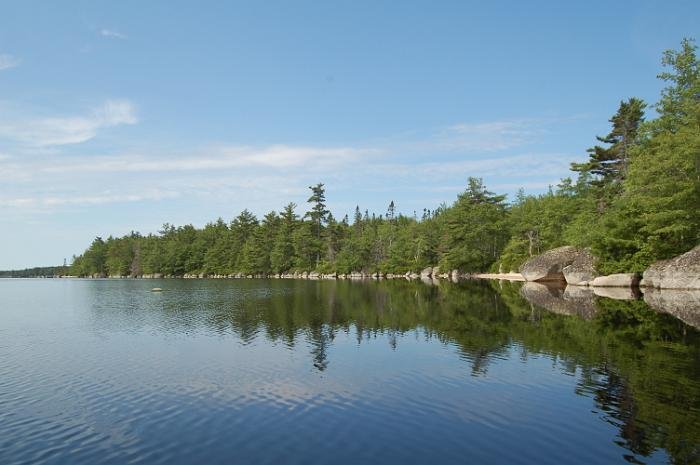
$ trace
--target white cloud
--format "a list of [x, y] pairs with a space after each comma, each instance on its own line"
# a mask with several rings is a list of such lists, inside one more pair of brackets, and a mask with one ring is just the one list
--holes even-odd
[[130, 125], [138, 122], [133, 103], [126, 100], [109, 100], [86, 116], [34, 118], [19, 122], [0, 122], [0, 138], [7, 138], [29, 146], [42, 147], [83, 143], [95, 137], [100, 129], [121, 125]]
[[17, 67], [20, 63], [19, 59], [9, 54], [0, 54], [0, 70], [11, 69], [9, 68]]
[[119, 32], [115, 30], [104, 28], [99, 31], [101, 36], [111, 38], [117, 39], [124, 40], [128, 38], [126, 35]]
[[487, 158], [450, 161], [452, 160], [433, 161], [416, 164], [412, 163], [401, 163], [375, 164], [372, 169], [393, 173], [402, 177], [439, 179], [454, 176], [463, 176], [465, 180], [469, 176], [485, 177], [489, 176], [512, 177], [522, 177], [540, 175], [549, 175], [567, 170], [569, 166], [569, 160], [574, 159], [569, 155], [554, 153], [525, 153], [523, 154]]
[[[536, 146], [523, 150], [513, 148], [530, 141], [536, 144], [547, 127], [545, 122], [509, 121], [454, 125], [424, 137], [382, 144], [337, 146], [273, 145], [259, 147], [224, 145], [177, 152], [153, 151], [105, 155], [75, 151], [59, 145], [89, 140], [102, 128], [138, 122], [132, 104], [127, 101], [109, 101], [84, 117], [32, 119], [20, 139], [33, 145], [20, 147], [0, 161], [0, 208], [17, 213], [45, 212], [122, 202], [149, 203], [178, 196], [184, 215], [197, 215], [202, 210], [224, 212], [245, 207], [258, 211], [281, 207], [280, 202], [291, 200], [302, 205], [308, 196], [306, 186], [322, 181], [335, 193], [367, 206], [401, 195], [413, 196], [411, 208], [434, 205], [451, 200], [464, 189], [468, 176], [483, 177], [488, 189], [498, 191], [520, 187], [544, 189], [551, 181], [567, 175], [571, 155], [541, 150]], [[103, 186], [119, 186], [119, 192], [105, 192]], [[0, 135], [8, 129], [0, 124]], [[197, 211], [188, 210], [193, 205], [199, 205]]]
[[264, 167], [271, 169], [285, 169], [302, 168], [306, 171], [316, 171], [351, 164], [381, 153], [379, 150], [344, 147], [297, 147], [281, 145], [260, 148], [242, 147], [226, 147], [210, 150], [206, 156], [189, 155], [181, 158], [147, 157], [136, 155], [93, 157], [89, 160], [79, 159], [73, 161], [64, 159], [57, 163], [48, 164], [38, 169], [47, 172], [57, 173], [96, 172], [140, 172], [205, 171], [231, 169], [244, 169]]
[[460, 123], [447, 128], [437, 138], [437, 144], [447, 149], [454, 150], [479, 151], [500, 151], [524, 145], [532, 141], [539, 131], [535, 122], [531, 120], [509, 120], [470, 124]]
[[175, 198], [179, 196], [178, 192], [174, 191], [167, 191], [156, 189], [150, 189], [138, 193], [128, 194], [115, 194], [108, 191], [95, 195], [51, 195], [31, 197], [10, 197], [0, 198], [0, 206], [26, 208], [48, 208], [52, 207], [73, 205], [78, 206], [91, 206], [112, 203], [137, 202], [149, 200], [153, 201], [171, 198]]
[[113, 126], [124, 124], [134, 124], [138, 122], [135, 112], [134, 106], [130, 101], [124, 100], [109, 100], [105, 102], [103, 106], [95, 111], [96, 120], [104, 127]]

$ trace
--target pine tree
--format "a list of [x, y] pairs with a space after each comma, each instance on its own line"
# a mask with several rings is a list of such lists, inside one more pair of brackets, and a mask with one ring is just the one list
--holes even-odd
[[505, 212], [504, 195], [497, 195], [487, 190], [483, 184], [482, 179], [470, 177], [466, 191], [460, 195], [454, 205], [444, 213], [446, 217], [446, 233], [445, 242], [448, 248], [441, 261], [441, 266], [445, 269], [458, 269], [466, 271], [480, 271], [488, 269], [489, 265], [496, 260], [507, 239], [507, 231], [504, 224]]
[[293, 235], [298, 221], [298, 218], [295, 212], [296, 204], [292, 202], [285, 206], [283, 210], [280, 214], [280, 225], [278, 230], [270, 257], [272, 270], [276, 273], [284, 273], [292, 269], [295, 264]]
[[606, 148], [598, 145], [588, 149], [589, 161], [584, 163], [572, 163], [571, 167], [572, 171], [591, 173], [597, 177], [591, 182], [598, 187], [610, 186], [614, 184], [619, 186], [626, 176], [628, 168], [631, 150], [637, 140], [637, 135], [640, 125], [644, 119], [644, 109], [646, 105], [641, 99], [631, 98], [626, 101], [621, 101], [617, 113], [609, 120], [612, 124], [612, 131], [604, 137], [597, 136], [597, 140], [608, 145]]
[[243, 247], [251, 236], [258, 225], [258, 220], [249, 210], [244, 209], [231, 223], [227, 246], [229, 258], [229, 266], [232, 271], [237, 272], [242, 271], [243, 262], [241, 263]]
[[395, 205], [393, 200], [392, 200], [389, 205], [387, 211], [387, 215], [386, 215], [388, 220], [393, 220], [395, 216]]
[[633, 151], [623, 194], [615, 201], [612, 212], [604, 220], [605, 232], [594, 246], [597, 253], [604, 258], [603, 268], [604, 272], [625, 271], [641, 271], [653, 261], [682, 253], [700, 243], [700, 151], [700, 73], [695, 44], [685, 38], [679, 51], [666, 51], [662, 63], [671, 70], [658, 76], [668, 83], [656, 108], [660, 115], [657, 119], [644, 124], [641, 129], [641, 143]]
[[312, 193], [307, 202], [312, 204], [312, 208], [304, 217], [311, 219], [312, 231], [312, 236], [316, 239], [312, 246], [316, 249], [315, 256], [315, 262], [317, 267], [320, 261], [322, 244], [321, 243], [321, 237], [323, 226], [327, 219], [329, 212], [326, 207], [325, 200], [325, 191], [323, 182], [313, 186], [309, 186], [309, 189], [311, 189]]

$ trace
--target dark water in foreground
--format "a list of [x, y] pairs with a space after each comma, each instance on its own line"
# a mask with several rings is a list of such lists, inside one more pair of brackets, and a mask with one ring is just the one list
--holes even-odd
[[[585, 311], [562, 314], [537, 306], [524, 299], [518, 285], [468, 282], [435, 286], [406, 282], [344, 282], [240, 280], [213, 281], [201, 280], [0, 280], [0, 464], [217, 464], [410, 463], [539, 464], [700, 463], [700, 332], [688, 323], [636, 301], [617, 301], [599, 297], [579, 303]], [[161, 294], [148, 292], [154, 285], [165, 289]]]

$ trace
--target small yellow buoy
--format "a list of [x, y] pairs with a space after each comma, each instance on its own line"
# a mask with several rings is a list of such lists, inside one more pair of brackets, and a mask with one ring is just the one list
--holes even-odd
[[162, 292], [162, 289], [160, 288], [155, 288], [151, 289], [151, 292]]

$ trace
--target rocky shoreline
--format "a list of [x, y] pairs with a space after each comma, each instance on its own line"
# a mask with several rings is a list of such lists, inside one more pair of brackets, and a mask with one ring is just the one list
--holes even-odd
[[[321, 273], [313, 271], [306, 271], [278, 274], [249, 274], [239, 273], [223, 275], [217, 274], [198, 274], [168, 275], [159, 273], [130, 276], [112, 275], [94, 275], [87, 278], [98, 279], [102, 278], [115, 279], [298, 279], [321, 280], [370, 280], [395, 279], [418, 280], [438, 280], [443, 279], [455, 282], [460, 280], [486, 277], [492, 275], [460, 273], [457, 269], [449, 272], [440, 272], [439, 267], [428, 267], [419, 272], [411, 271], [401, 274], [374, 272], [373, 273], [357, 271], [345, 274], [335, 273]], [[57, 276], [61, 278], [78, 278], [75, 276]], [[516, 274], [508, 274], [509, 277], [517, 277]]]
[[647, 288], [673, 290], [700, 290], [700, 246], [672, 259], [655, 262], [642, 273], [619, 273], [607, 275], [599, 275], [596, 269], [597, 258], [587, 249], [580, 249], [570, 246], [563, 246], [546, 252], [525, 262], [521, 267], [520, 271], [525, 281], [542, 283], [551, 282], [560, 282], [575, 286], [599, 288], [626, 288], [630, 289]]
[[695, 327], [700, 329], [700, 246], [675, 258], [654, 263], [643, 274], [623, 273], [601, 276], [595, 270], [596, 258], [588, 251], [566, 246], [548, 251], [526, 262], [520, 269], [520, 273], [462, 273], [457, 270], [444, 272], [438, 267], [428, 267], [419, 272], [413, 271], [402, 274], [354, 272], [346, 274], [312, 272], [308, 271], [269, 275], [240, 273], [224, 275], [187, 274], [183, 276], [170, 276], [157, 273], [132, 276], [92, 276], [92, 278], [135, 279], [254, 279], [347, 280], [399, 280], [420, 281], [429, 285], [436, 285], [442, 281], [457, 282], [465, 280], [492, 280], [525, 282], [518, 293], [531, 303], [556, 313], [580, 316], [587, 319], [592, 318], [597, 312], [596, 299], [600, 297], [618, 300], [635, 300], [642, 299], [655, 310], [671, 314]]
[[685, 253], [670, 259], [658, 261], [649, 266], [643, 273], [618, 273], [607, 275], [599, 275], [597, 268], [598, 260], [589, 249], [581, 249], [571, 246], [564, 246], [547, 251], [528, 260], [519, 268], [519, 272], [477, 273], [463, 273], [456, 269], [444, 271], [438, 266], [428, 267], [420, 271], [410, 271], [403, 273], [393, 273], [354, 271], [346, 274], [336, 273], [323, 273], [316, 271], [298, 271], [280, 274], [247, 274], [243, 273], [223, 274], [187, 273], [183, 275], [171, 275], [159, 273], [147, 274], [115, 275], [95, 274], [91, 276], [34, 276], [40, 278], [74, 278], [83, 277], [97, 279], [105, 278], [118, 279], [245, 279], [253, 278], [266, 279], [355, 280], [407, 279], [435, 283], [445, 279], [454, 282], [467, 279], [484, 279], [559, 284], [594, 288], [597, 295], [624, 295], [629, 293], [614, 289], [700, 290], [700, 245]]
[[[700, 290], [700, 246], [675, 258], [654, 263], [643, 274], [635, 273], [620, 273], [608, 275], [599, 275], [596, 269], [597, 260], [588, 249], [580, 249], [570, 246], [565, 246], [550, 250], [525, 262], [520, 268], [520, 272], [498, 273], [463, 273], [458, 270], [444, 271], [437, 267], [428, 267], [420, 271], [411, 271], [401, 274], [356, 271], [345, 274], [307, 271], [279, 274], [247, 274], [239, 273], [223, 275], [215, 274], [186, 274], [182, 276], [167, 275], [159, 273], [130, 276], [104, 275], [94, 275], [89, 278], [134, 279], [300, 279], [319, 280], [364, 280], [401, 279], [434, 282], [441, 280], [456, 282], [467, 279], [482, 279], [533, 282], [542, 284], [567, 285], [593, 289], [597, 295], [614, 294], [625, 294], [611, 289]], [[75, 278], [75, 276], [56, 276], [60, 278]]]

